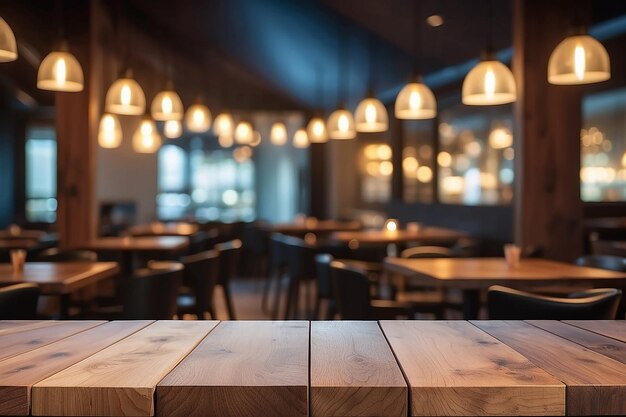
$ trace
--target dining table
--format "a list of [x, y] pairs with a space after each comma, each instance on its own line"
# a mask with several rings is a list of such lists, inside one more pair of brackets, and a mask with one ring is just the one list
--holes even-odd
[[359, 221], [341, 220], [328, 219], [323, 220], [312, 218], [307, 218], [300, 221], [285, 223], [269, 224], [264, 226], [264, 230], [271, 233], [277, 233], [299, 235], [305, 235], [306, 233], [321, 234], [326, 234], [334, 232], [354, 232], [362, 229], [362, 225]]
[[388, 257], [382, 262], [385, 270], [427, 285], [442, 288], [451, 288], [463, 290], [463, 313], [465, 319], [477, 319], [480, 307], [480, 294], [491, 286], [498, 285], [520, 289], [540, 290], [547, 287], [562, 286], [580, 287], [585, 286], [589, 288], [606, 287], [626, 289], [626, 273], [570, 264], [546, 259], [537, 259], [533, 258], [521, 259], [518, 266], [511, 268], [503, 258], [450, 258], [428, 259], [406, 259], [394, 257]]
[[370, 244], [399, 244], [413, 242], [418, 242], [422, 244], [440, 244], [453, 242], [468, 236], [465, 232], [453, 229], [430, 226], [423, 226], [416, 229], [403, 229], [390, 231], [381, 229], [353, 231], [341, 231], [335, 232], [330, 235], [329, 240], [334, 242], [351, 245]]
[[145, 224], [132, 226], [128, 229], [128, 233], [132, 236], [137, 237], [164, 236], [164, 237], [171, 236], [177, 236], [190, 237], [199, 232], [199, 225], [190, 223], [179, 222], [171, 223], [162, 223], [159, 222], [155, 223]]
[[25, 262], [23, 270], [16, 272], [10, 263], [0, 263], [0, 285], [4, 286], [22, 283], [32, 283], [38, 285], [41, 295], [60, 297], [60, 317], [68, 317], [69, 306], [71, 294], [79, 289], [84, 288], [105, 279], [115, 277], [120, 271], [119, 265], [115, 262]]
[[626, 407], [626, 321], [437, 321], [415, 320], [379, 321], [141, 321], [62, 321], [10, 323], [0, 341], [0, 415], [75, 416], [223, 416], [228, 417], [251, 416], [299, 417], [364, 416], [404, 417], [409, 416], [528, 415], [625, 415]]

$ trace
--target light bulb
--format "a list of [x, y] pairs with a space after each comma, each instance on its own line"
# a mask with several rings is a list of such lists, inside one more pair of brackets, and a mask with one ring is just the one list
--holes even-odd
[[388, 118], [387, 111], [383, 104], [377, 99], [370, 96], [359, 103], [355, 112], [355, 118], [354, 116], [356, 131], [359, 132], [385, 132], [388, 128]]
[[610, 63], [610, 58], [607, 51], [603, 45], [595, 39], [588, 35], [577, 35], [573, 36], [569, 36], [559, 43], [550, 56], [548, 64], [548, 82], [552, 84], [563, 85], [584, 84], [600, 82], [610, 79], [611, 74]]
[[351, 113], [347, 110], [341, 107], [329, 116], [326, 127], [328, 137], [332, 139], [339, 140], [352, 139], [356, 137], [356, 132], [354, 128], [354, 120]]
[[433, 93], [428, 86], [421, 82], [413, 82], [409, 83], [401, 90], [396, 99], [395, 106], [395, 115], [397, 119], [412, 120], [416, 120], [431, 119], [436, 117], [437, 112], [436, 101]]
[[583, 80], [585, 71], [585, 51], [582, 45], [578, 44], [575, 48], [574, 58], [575, 64], [575, 71], [576, 77], [579, 81]]
[[66, 80], [66, 64], [64, 59], [60, 58], [57, 62], [55, 70], [55, 78], [57, 82], [58, 85], [62, 85]]
[[213, 128], [213, 132], [218, 136], [224, 135], [233, 136], [234, 134], [234, 121], [231, 115], [225, 112], [226, 113], [221, 113], [215, 118]]
[[185, 123], [188, 130], [195, 133], [204, 133], [209, 131], [211, 124], [211, 114], [207, 106], [203, 105], [200, 100], [196, 100], [196, 102], [188, 108], [185, 117]]
[[253, 141], [254, 137], [254, 130], [250, 122], [245, 121], [241, 121], [237, 126], [235, 130], [235, 141], [239, 144], [249, 144]]
[[280, 122], [277, 122], [272, 125], [270, 133], [270, 139], [273, 145], [281, 146], [285, 144], [287, 140], [287, 130], [284, 124]]
[[176, 120], [181, 120], [184, 115], [184, 110], [182, 102], [178, 94], [174, 91], [172, 83], [170, 81], [165, 90], [158, 93], [153, 99], [151, 107], [151, 114], [153, 119], [161, 121]]
[[137, 82], [131, 78], [132, 72], [128, 71], [124, 78], [119, 79], [111, 85], [106, 95], [105, 106], [106, 111], [110, 113], [125, 115], [140, 115], [145, 113], [145, 96], [143, 91]]
[[484, 87], [487, 100], [493, 100], [495, 92], [495, 84], [496, 84], [494, 72], [492, 68], [489, 68], [486, 73], [485, 76], [485, 85]]
[[102, 115], [99, 125], [98, 138], [98, 142], [101, 147], [110, 149], [119, 147], [122, 140], [122, 133], [120, 124], [118, 119], [115, 115], [106, 113]]
[[124, 85], [121, 90], [121, 98], [120, 100], [122, 105], [130, 105], [132, 96], [130, 87], [128, 85]]
[[507, 66], [496, 60], [492, 59], [487, 59], [480, 62], [468, 73], [463, 82], [462, 93], [462, 103], [468, 105], [494, 105], [510, 103], [516, 101], [516, 89], [515, 80], [511, 71]]
[[157, 131], [155, 123], [151, 118], [145, 117], [141, 122], [138, 128], [133, 135], [133, 147], [136, 152], [141, 153], [155, 153], [161, 145], [161, 139]]
[[309, 139], [311, 143], [323, 143], [327, 141], [327, 135], [326, 128], [324, 120], [320, 117], [313, 117], [307, 126], [307, 131]]
[[164, 134], [167, 138], [174, 139], [180, 137], [182, 134], [182, 123], [178, 120], [167, 120], [164, 124]]
[[293, 139], [293, 146], [301, 149], [310, 147], [309, 146], [309, 139], [306, 130], [303, 128], [299, 128], [295, 133]]
[[84, 86], [83, 71], [77, 59], [69, 52], [64, 50], [56, 52], [52, 52], [45, 57], [38, 70], [37, 81], [37, 87], [44, 90], [67, 92], [78, 92], [83, 90]]

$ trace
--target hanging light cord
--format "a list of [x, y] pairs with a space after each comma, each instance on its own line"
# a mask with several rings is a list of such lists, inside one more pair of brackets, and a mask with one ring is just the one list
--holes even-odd
[[373, 35], [370, 31], [368, 34], [368, 90], [367, 95], [373, 95], [374, 87], [377, 80], [377, 76], [374, 61], [374, 42]]
[[486, 50], [487, 54], [492, 54], [494, 50], [493, 42], [494, 36], [494, 30], [493, 7], [493, 0], [487, 0], [487, 14], [489, 23], [489, 27], [487, 37]]
[[413, 32], [413, 66], [414, 74], [417, 75], [420, 73], [419, 49], [421, 45], [421, 9], [420, 11], [421, 2], [417, 1], [413, 1], [413, 13], [414, 17]]

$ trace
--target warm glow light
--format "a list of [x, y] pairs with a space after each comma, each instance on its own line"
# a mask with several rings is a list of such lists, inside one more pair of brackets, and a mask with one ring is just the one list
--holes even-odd
[[270, 133], [270, 137], [271, 143], [275, 145], [280, 146], [284, 145], [287, 141], [287, 130], [284, 124], [280, 122], [277, 122], [272, 125]]
[[83, 72], [79, 63], [73, 55], [66, 51], [52, 52], [46, 56], [39, 67], [37, 81], [37, 87], [44, 90], [66, 92], [77, 92], [82, 91], [84, 87]]
[[502, 127], [495, 127], [489, 134], [489, 144], [492, 148], [497, 149], [501, 149], [511, 147], [513, 143], [513, 137], [509, 129]]
[[235, 130], [235, 141], [239, 144], [246, 145], [251, 143], [254, 139], [254, 129], [251, 123], [247, 121], [242, 121], [238, 123], [238, 124]]
[[293, 137], [293, 146], [296, 148], [301, 148], [299, 149], [308, 148], [309, 146], [309, 140], [308, 135], [305, 129], [303, 128], [299, 128], [295, 133]]
[[626, 168], [626, 153], [625, 151], [621, 158], [621, 163], [622, 167]]
[[307, 127], [307, 132], [311, 143], [322, 143], [327, 142], [327, 137], [326, 128], [324, 120], [320, 117], [313, 117], [310, 121]]
[[457, 195], [462, 193], [464, 189], [465, 185], [465, 179], [460, 176], [451, 176], [442, 178], [442, 189], [446, 194], [453, 195]]
[[494, 105], [510, 103], [516, 101], [516, 87], [513, 75], [509, 68], [497, 60], [488, 59], [482, 61], [472, 69], [464, 79], [462, 90], [462, 102], [467, 105]]
[[178, 120], [169, 120], [164, 122], [164, 136], [171, 139], [179, 138], [182, 134], [182, 123]]
[[392, 150], [390, 146], [385, 144], [381, 144], [376, 147], [376, 154], [377, 158], [383, 160], [387, 160], [391, 159], [392, 155]]
[[250, 146], [254, 147], [259, 146], [262, 140], [262, 138], [261, 133], [255, 130], [253, 134], [253, 139], [250, 143]]
[[202, 103], [200, 99], [196, 99], [195, 103], [188, 108], [185, 117], [185, 124], [188, 130], [195, 133], [205, 133], [209, 131], [211, 124], [212, 118], [209, 108]]
[[175, 120], [182, 120], [184, 115], [184, 111], [181, 99], [175, 91], [171, 87], [158, 93], [152, 101], [151, 112], [153, 119], [162, 121]]
[[[388, 117], [386, 109], [380, 100], [372, 97], [368, 97], [360, 102], [356, 110], [354, 118], [355, 127], [357, 132], [383, 132], [388, 130]], [[349, 128], [349, 121], [346, 114], [339, 117], [339, 129], [346, 132]]]
[[226, 135], [222, 135], [218, 137], [218, 141], [219, 145], [223, 148], [228, 148], [233, 146], [234, 144], [234, 140], [232, 136]]
[[16, 60], [18, 56], [16, 40], [13, 31], [4, 19], [0, 18], [0, 62], [8, 62]]
[[237, 147], [233, 152], [233, 158], [239, 163], [241, 163], [251, 158], [253, 154], [253, 153], [252, 149], [248, 146], [240, 146], [242, 147]]
[[161, 139], [156, 128], [154, 121], [148, 117], [146, 117], [141, 122], [133, 137], [133, 147], [136, 152], [141, 153], [155, 153], [159, 148], [161, 144]]
[[464, 147], [464, 151], [470, 156], [474, 158], [478, 157], [481, 153], [482, 151], [482, 147], [480, 143], [476, 141], [475, 141], [467, 143]]
[[553, 84], [563, 85], [595, 83], [610, 79], [610, 59], [607, 51], [602, 44], [595, 39], [588, 35], [577, 35], [565, 38], [562, 42], [560, 42], [551, 54], [548, 65], [548, 81]]
[[215, 118], [213, 126], [213, 132], [218, 136], [225, 135], [233, 137], [234, 133], [235, 124], [233, 118], [229, 113], [225, 112], [221, 113]]
[[393, 164], [389, 161], [382, 161], [379, 165], [379, 171], [380, 175], [384, 176], [388, 176], [392, 175], [393, 171]]
[[110, 149], [119, 147], [122, 140], [122, 130], [118, 119], [115, 115], [106, 113], [102, 115], [99, 125], [98, 138], [98, 142], [101, 147]]
[[402, 163], [405, 176], [410, 177], [412, 177], [419, 166], [419, 164], [416, 158], [411, 156], [403, 159], [403, 163]]
[[431, 168], [427, 166], [420, 166], [417, 171], [417, 175], [416, 176], [418, 180], [419, 181], [423, 183], [427, 183], [431, 181], [433, 176], [433, 173]]
[[330, 115], [327, 124], [327, 133], [329, 138], [337, 140], [354, 139], [356, 136], [356, 132], [354, 126], [354, 120], [351, 113], [347, 109], [340, 108]]
[[137, 82], [131, 78], [132, 74], [129, 70], [125, 77], [118, 80], [112, 84], [107, 93], [105, 103], [105, 110], [110, 113], [125, 115], [141, 115], [145, 113], [145, 96], [143, 91]]
[[397, 232], [399, 228], [399, 224], [398, 220], [394, 219], [389, 219], [385, 221], [383, 228], [384, 231], [394, 233], [392, 232]]
[[438, 155], [437, 160], [438, 164], [442, 167], [450, 167], [451, 163], [452, 163], [452, 159], [451, 155], [447, 152], [440, 152]]

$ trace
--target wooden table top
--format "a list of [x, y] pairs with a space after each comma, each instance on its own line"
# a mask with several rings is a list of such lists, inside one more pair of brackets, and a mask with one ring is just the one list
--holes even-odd
[[92, 240], [81, 246], [81, 249], [86, 249], [96, 251], [140, 252], [174, 252], [186, 249], [189, 245], [189, 241], [186, 237], [178, 236], [147, 236], [143, 237], [103, 237]]
[[119, 267], [117, 263], [113, 262], [61, 262], [57, 263], [39, 262], [25, 262], [23, 271], [15, 274], [10, 263], [0, 263], [0, 284], [7, 285], [21, 283], [34, 283], [38, 285], [42, 293], [48, 295], [57, 295], [70, 293], [78, 289], [94, 283], [100, 280], [111, 277], [119, 272]]
[[151, 224], [137, 225], [129, 228], [128, 231], [132, 236], [183, 236], [188, 237], [194, 235], [199, 231], [199, 227], [197, 224], [183, 223], [155, 223]]
[[8, 239], [0, 238], [0, 250], [17, 250], [21, 249], [26, 250], [36, 247], [40, 244], [40, 241], [35, 239], [24, 239], [12, 238]]
[[436, 243], [455, 241], [468, 235], [461, 231], [451, 229], [436, 227], [427, 227], [423, 226], [416, 231], [400, 230], [391, 232], [382, 230], [370, 230], [341, 232], [331, 233], [330, 240], [342, 243], [350, 243], [352, 240], [362, 244], [387, 244], [413, 242]]
[[470, 289], [471, 288], [480, 289], [495, 285], [515, 286], [522, 284], [534, 285], [579, 282], [588, 282], [596, 284], [626, 286], [626, 274], [602, 269], [586, 267], [543, 259], [522, 259], [518, 268], [510, 269], [503, 258], [454, 258], [432, 259], [408, 259], [388, 257], [384, 260], [384, 266], [386, 270], [406, 276], [420, 278], [439, 285]]
[[20, 229], [15, 233], [10, 232], [12, 231], [6, 230], [0, 230], [0, 239], [6, 240], [13, 239], [40, 240], [44, 239], [46, 237], [47, 233], [43, 231], [37, 230], [28, 230]]
[[468, 321], [288, 322], [147, 321], [89, 322], [72, 321], [28, 322], [0, 322], [0, 329], [12, 329], [0, 338], [0, 415], [81, 416], [151, 416], [306, 416], [310, 406], [310, 416], [367, 415], [389, 416], [450, 415], [564, 415], [626, 414], [626, 342], [613, 337], [626, 335], [626, 322], [554, 321]]
[[275, 224], [266, 226], [266, 230], [270, 232], [281, 233], [326, 233], [342, 231], [357, 231], [362, 229], [361, 223], [357, 221], [320, 220], [314, 220], [308, 219], [301, 222]]

